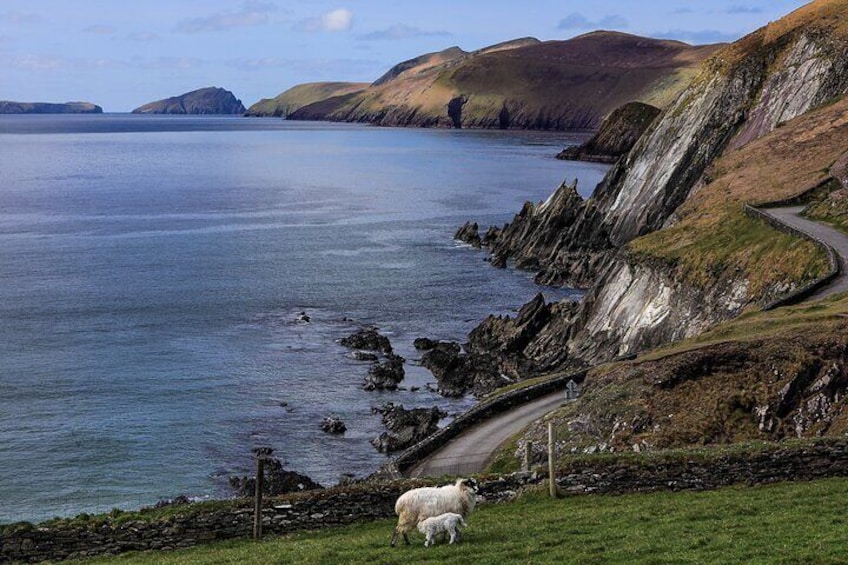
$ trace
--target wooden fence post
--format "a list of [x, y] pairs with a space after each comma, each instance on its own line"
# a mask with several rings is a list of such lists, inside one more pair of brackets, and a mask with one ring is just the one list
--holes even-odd
[[526, 441], [524, 446], [523, 463], [522, 467], [524, 471], [530, 471], [531, 466], [532, 448], [533, 445], [531, 441]]
[[553, 427], [553, 423], [548, 421], [548, 464], [549, 486], [550, 497], [557, 498], [557, 489], [555, 473], [555, 441]]
[[266, 459], [270, 457], [273, 452], [272, 448], [265, 447], [263, 448], [255, 448], [253, 452], [257, 462], [257, 469], [255, 482], [253, 540], [259, 540], [262, 538], [262, 508], [264, 484], [264, 463]]

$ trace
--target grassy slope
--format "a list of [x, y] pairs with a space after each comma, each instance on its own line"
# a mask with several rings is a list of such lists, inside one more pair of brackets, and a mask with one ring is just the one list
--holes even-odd
[[806, 483], [792, 483], [750, 488], [730, 488], [709, 492], [661, 493], [618, 496], [578, 496], [555, 500], [533, 492], [510, 504], [482, 506], [471, 516], [462, 543], [452, 546], [441, 544], [425, 550], [421, 534], [411, 535], [414, 546], [391, 548], [387, 544], [395, 522], [388, 520], [255, 542], [242, 540], [208, 545], [199, 548], [168, 553], [133, 554], [88, 561], [84, 563], [175, 564], [347, 564], [485, 563], [490, 565], [524, 563], [844, 563], [844, 548], [848, 542], [848, 530], [843, 501], [848, 494], [848, 479], [833, 479]]
[[301, 107], [335, 96], [341, 96], [361, 91], [368, 87], [368, 83], [326, 82], [299, 84], [274, 98], [263, 99], [251, 106], [247, 111], [247, 115], [281, 116], [285, 116]]
[[721, 157], [708, 172], [713, 182], [699, 189], [678, 211], [680, 221], [672, 226], [636, 240], [630, 244], [630, 250], [636, 254], [660, 259], [677, 267], [684, 278], [701, 285], [713, 284], [715, 280], [745, 275], [751, 282], [750, 294], [756, 296], [787, 281], [807, 281], [825, 272], [827, 265], [824, 255], [811, 244], [782, 234], [743, 214], [742, 203], [760, 204], [793, 196], [815, 185], [828, 176], [830, 167], [844, 151], [844, 139], [848, 138], [848, 97], [795, 119], [760, 139]]

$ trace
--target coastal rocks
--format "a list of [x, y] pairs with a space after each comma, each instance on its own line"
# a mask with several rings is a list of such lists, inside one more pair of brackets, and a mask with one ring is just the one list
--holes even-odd
[[[283, 463], [275, 458], [266, 460], [264, 467], [263, 493], [270, 496], [303, 491], [320, 489], [324, 488], [307, 476], [283, 469]], [[255, 477], [241, 477], [233, 476], [228, 480], [237, 497], [250, 497], [254, 496], [256, 485]]]
[[386, 355], [392, 354], [393, 350], [388, 337], [382, 335], [374, 328], [366, 328], [356, 332], [349, 336], [340, 340], [340, 345], [353, 349], [380, 352]]
[[478, 223], [474, 222], [468, 222], [458, 229], [454, 236], [454, 239], [471, 245], [476, 248], [482, 247], [482, 242], [479, 233]]
[[[399, 384], [405, 377], [404, 363], [405, 359], [401, 356], [395, 355], [389, 339], [381, 334], [374, 328], [364, 328], [347, 337], [340, 340], [341, 345], [354, 349], [353, 355], [356, 360], [372, 362], [362, 387], [367, 391], [382, 390], [397, 390]], [[383, 354], [382, 361], [377, 353]]]
[[373, 408], [372, 412], [381, 414], [383, 423], [388, 430], [370, 441], [379, 452], [390, 453], [403, 450], [417, 443], [438, 430], [438, 421], [447, 416], [446, 412], [437, 407], [425, 408], [406, 409], [401, 405], [388, 403], [382, 406]]
[[437, 380], [437, 392], [446, 397], [460, 397], [470, 392], [479, 397], [484, 395], [509, 382], [501, 374], [495, 357], [485, 353], [462, 353], [461, 348], [458, 344], [450, 342], [440, 342], [421, 356], [421, 365], [431, 371]]
[[370, 368], [363, 386], [365, 390], [371, 391], [376, 390], [396, 390], [399, 383], [405, 378], [405, 371], [403, 365], [405, 359], [400, 356], [391, 354], [386, 356], [384, 360], [373, 363]]
[[335, 416], [328, 416], [323, 421], [320, 428], [326, 433], [334, 435], [339, 435], [344, 434], [347, 430], [347, 426], [342, 420]]
[[557, 159], [585, 161], [607, 163], [613, 163], [629, 152], [638, 140], [660, 113], [660, 109], [640, 102], [630, 102], [614, 110], [604, 121], [599, 131], [587, 142], [579, 146], [568, 147], [557, 155]]

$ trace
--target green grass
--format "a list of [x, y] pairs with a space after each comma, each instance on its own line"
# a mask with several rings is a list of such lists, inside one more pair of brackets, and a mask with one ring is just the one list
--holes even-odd
[[166, 553], [141, 553], [88, 561], [83, 563], [170, 564], [357, 564], [479, 563], [483, 564], [606, 563], [650, 564], [669, 563], [805, 563], [812, 564], [845, 563], [845, 548], [848, 544], [848, 517], [843, 506], [848, 494], [848, 479], [833, 479], [811, 482], [789, 483], [760, 487], [737, 487], [708, 492], [659, 493], [618, 496], [576, 496], [553, 500], [538, 492], [530, 493], [513, 503], [481, 507], [471, 517], [461, 545], [439, 545], [425, 550], [421, 534], [412, 535], [413, 545], [390, 548], [388, 543], [395, 521], [389, 520], [268, 539], [260, 543], [243, 540]]

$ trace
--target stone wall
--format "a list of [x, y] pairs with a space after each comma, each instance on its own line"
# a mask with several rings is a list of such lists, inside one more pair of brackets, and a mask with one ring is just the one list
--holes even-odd
[[[565, 462], [557, 471], [557, 482], [562, 494], [618, 494], [667, 490], [703, 490], [738, 484], [754, 485], [790, 480], [807, 480], [848, 475], [848, 439], [829, 439], [806, 442], [766, 445], [760, 448], [713, 450], [683, 454], [609, 454], [578, 458]], [[168, 550], [188, 547], [217, 540], [251, 537], [253, 506], [248, 498], [240, 501], [191, 505], [176, 509], [167, 516], [154, 517], [151, 511], [62, 521], [37, 525], [21, 524], [0, 528], [0, 563], [33, 562], [99, 555], [112, 555], [135, 550]], [[354, 485], [272, 499], [263, 507], [263, 532], [273, 535], [391, 517], [396, 496], [408, 489], [432, 483], [411, 480]], [[519, 473], [511, 476], [482, 478], [479, 492], [487, 503], [508, 499], [527, 485], [542, 482], [543, 477], [534, 473]], [[391, 528], [386, 529], [386, 544], [391, 536]]]

